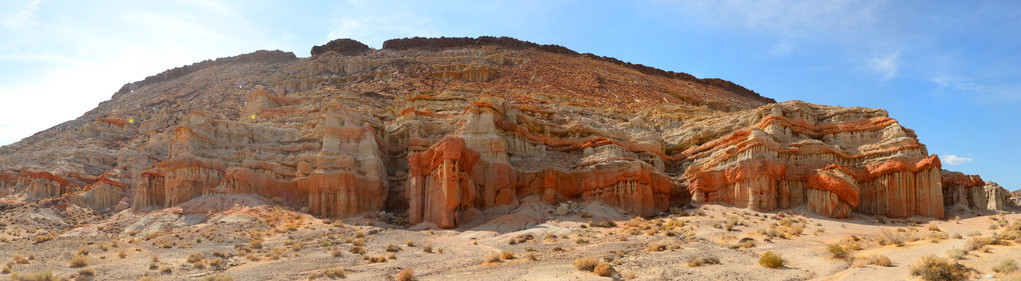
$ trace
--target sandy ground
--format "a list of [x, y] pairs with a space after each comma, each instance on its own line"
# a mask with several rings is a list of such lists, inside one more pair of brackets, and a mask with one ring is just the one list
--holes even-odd
[[[337, 221], [318, 218], [255, 200], [234, 198], [214, 208], [204, 205], [205, 213], [184, 207], [137, 214], [126, 211], [104, 218], [80, 214], [72, 216], [43, 205], [24, 205], [4, 211], [0, 242], [0, 262], [21, 275], [52, 270], [54, 275], [85, 280], [136, 280], [148, 275], [158, 280], [197, 280], [220, 271], [238, 280], [328, 280], [341, 278], [326, 275], [326, 270], [342, 268], [346, 280], [394, 280], [399, 271], [410, 267], [418, 280], [911, 280], [910, 267], [924, 255], [948, 256], [948, 250], [963, 248], [967, 240], [977, 235], [987, 236], [1005, 228], [990, 229], [995, 220], [1021, 221], [1021, 215], [966, 212], [951, 213], [947, 221], [923, 218], [895, 219], [859, 215], [846, 219], [828, 219], [796, 210], [763, 213], [717, 205], [699, 206], [652, 218], [638, 219], [596, 203], [566, 204], [562, 209], [528, 200], [515, 210], [490, 210], [465, 227], [451, 230], [429, 229], [428, 224], [409, 227], [387, 223], [372, 215]], [[996, 279], [990, 268], [1004, 258], [1016, 260], [1021, 254], [1021, 244], [988, 246], [982, 251], [971, 251], [961, 263], [976, 270], [975, 279]], [[855, 265], [853, 260], [833, 258], [827, 246], [836, 243], [855, 248], [848, 256], [884, 255], [892, 261], [893, 266]], [[611, 265], [612, 273], [605, 277], [574, 268], [572, 262], [589, 256]], [[759, 265], [759, 255], [769, 250], [778, 253], [787, 261], [783, 268], [771, 269]], [[70, 260], [81, 251], [87, 251], [88, 266], [71, 268]], [[695, 267], [686, 265], [694, 258], [717, 258], [720, 263]], [[884, 236], [904, 240], [903, 246], [877, 244]], [[36, 238], [52, 230], [56, 235], [50, 240], [37, 243]], [[94, 269], [95, 277], [78, 274], [84, 268]], [[365, 254], [351, 253], [356, 244], [365, 249]], [[505, 251], [511, 259], [499, 258]], [[769, 237], [768, 233], [787, 237]], [[376, 257], [375, 263], [365, 257]]]

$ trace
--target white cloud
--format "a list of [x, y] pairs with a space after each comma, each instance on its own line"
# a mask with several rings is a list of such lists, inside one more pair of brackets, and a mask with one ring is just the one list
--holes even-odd
[[868, 68], [877, 73], [882, 75], [884, 80], [889, 80], [897, 76], [900, 65], [899, 57], [902, 51], [898, 50], [881, 56], [874, 56], [868, 59], [867, 64]]
[[785, 41], [781, 41], [773, 45], [771, 49], [771, 53], [774, 55], [784, 55], [790, 53], [798, 48], [794, 45]]
[[22, 8], [12, 13], [3, 14], [3, 24], [6, 28], [15, 30], [24, 28], [39, 8], [41, 0], [29, 0]]
[[941, 157], [942, 163], [949, 165], [957, 165], [973, 161], [973, 159], [968, 157], [963, 157], [950, 154], [945, 154]]
[[[198, 0], [195, 5], [185, 2], [163, 6], [131, 7], [95, 7], [85, 3], [83, 9], [101, 9], [102, 11], [84, 11], [72, 16], [42, 19], [29, 31], [17, 31], [0, 35], [0, 42], [12, 42], [9, 48], [0, 49], [0, 71], [18, 70], [0, 80], [0, 145], [12, 143], [37, 132], [75, 118], [106, 100], [125, 83], [136, 81], [168, 69], [204, 60], [254, 51], [250, 46], [261, 48], [279, 48], [284, 44], [265, 35], [263, 27], [258, 26], [230, 7]], [[90, 17], [90, 14], [106, 14], [100, 18]], [[47, 36], [26, 36], [35, 32]]]

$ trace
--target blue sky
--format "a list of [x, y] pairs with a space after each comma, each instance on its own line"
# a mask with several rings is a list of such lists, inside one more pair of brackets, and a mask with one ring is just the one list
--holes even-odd
[[281, 49], [305, 57], [312, 46], [337, 38], [353, 38], [378, 49], [385, 39], [414, 36], [509, 36], [544, 44], [558, 44], [580, 52], [588, 52], [703, 77], [717, 77], [730, 80], [780, 101], [797, 99], [820, 104], [885, 108], [906, 127], [914, 129], [931, 154], [939, 154], [946, 169], [981, 175], [1012, 190], [1021, 188], [1020, 147], [1021, 134], [1021, 15], [1021, 1], [566, 1], [325, 1], [321, 2], [184, 0], [178, 1], [77, 1], [13, 0], [0, 2], [0, 144], [7, 144], [80, 115], [108, 98], [122, 85], [171, 68], [207, 59], [235, 55], [261, 49]]

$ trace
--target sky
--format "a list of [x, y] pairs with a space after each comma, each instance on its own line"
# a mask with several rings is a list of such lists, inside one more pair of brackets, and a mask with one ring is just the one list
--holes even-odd
[[663, 69], [730, 80], [778, 101], [799, 100], [818, 104], [883, 108], [902, 125], [915, 131], [930, 153], [939, 155], [945, 169], [978, 174], [1011, 190], [1021, 189], [1021, 144], [1021, 21], [1021, 1], [783, 1], [771, 0], [749, 1], [567, 1], [552, 0], [482, 1], [266, 1], [262, 0], [92, 1], [6, 0], [0, 2], [0, 145], [13, 143], [36, 132], [78, 117], [107, 99], [124, 84], [172, 68], [208, 59], [237, 55], [261, 49], [289, 51], [306, 58], [311, 47], [338, 38], [352, 38], [378, 49], [386, 39], [416, 36], [508, 36], [543, 44], [558, 44], [582, 53], [588, 52]]

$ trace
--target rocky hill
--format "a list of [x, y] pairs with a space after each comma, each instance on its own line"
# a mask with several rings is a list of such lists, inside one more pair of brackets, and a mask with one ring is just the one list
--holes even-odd
[[263, 51], [184, 66], [124, 86], [110, 99], [82, 116], [0, 149], [0, 197], [11, 204], [47, 199], [86, 208], [108, 215], [118, 212], [139, 213], [178, 206], [200, 197], [237, 194], [254, 195], [322, 217], [341, 218], [386, 210], [414, 224], [427, 223], [446, 228], [475, 224], [518, 207], [526, 197], [550, 204], [596, 200], [634, 215], [649, 216], [692, 203], [716, 203], [763, 211], [800, 207], [828, 217], [841, 218], [854, 213], [892, 217], [924, 216], [942, 218], [950, 207], [1013, 209], [1013, 203], [978, 177], [943, 171], [936, 155], [931, 156], [912, 130], [905, 128], [881, 109], [835, 107], [796, 101], [779, 103], [726, 80], [705, 79], [590, 54], [579, 54], [561, 46], [536, 44], [509, 38], [482, 37], [478, 38], [416, 38], [388, 40], [379, 51], [353, 40], [339, 39], [311, 49], [311, 58], [278, 51]]

